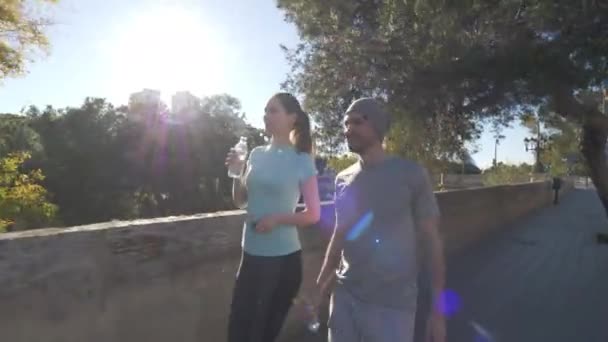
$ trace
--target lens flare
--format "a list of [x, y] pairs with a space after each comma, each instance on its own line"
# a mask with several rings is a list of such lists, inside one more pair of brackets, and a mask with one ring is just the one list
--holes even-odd
[[477, 322], [475, 321], [471, 321], [470, 323], [475, 333], [473, 342], [496, 342], [496, 340], [493, 335]]
[[450, 317], [456, 314], [461, 308], [461, 301], [460, 297], [456, 292], [452, 290], [447, 289], [441, 294], [441, 298], [438, 304], [440, 312], [442, 312], [446, 317]]
[[373, 212], [370, 211], [363, 215], [347, 234], [346, 239], [350, 241], [355, 240], [370, 226], [372, 221], [373, 221], [374, 216]]

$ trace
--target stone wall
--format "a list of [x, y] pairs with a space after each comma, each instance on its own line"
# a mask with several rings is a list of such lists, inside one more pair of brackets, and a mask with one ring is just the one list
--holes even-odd
[[437, 183], [441, 188], [446, 189], [462, 189], [482, 187], [484, 186], [483, 181], [484, 183], [483, 174], [443, 174], [443, 173], [433, 177], [436, 185]]
[[[112, 222], [61, 229], [45, 229], [0, 235], [0, 341], [23, 342], [88, 342], [225, 341], [226, 322], [234, 277], [240, 254], [242, 211], [123, 222]], [[443, 215], [442, 230], [449, 253], [456, 253], [502, 225], [550, 203], [551, 199], [550, 184], [545, 182], [437, 193]], [[305, 294], [316, 274], [322, 258], [325, 242], [330, 233], [333, 219], [332, 207], [324, 207], [321, 224], [301, 230], [304, 249], [305, 283], [301, 292]], [[300, 307], [294, 307], [283, 332], [283, 340], [287, 341], [302, 333], [304, 328], [304, 314]]]

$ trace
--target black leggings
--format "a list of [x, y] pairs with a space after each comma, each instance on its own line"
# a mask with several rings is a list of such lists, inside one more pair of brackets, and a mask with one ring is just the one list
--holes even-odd
[[272, 257], [258, 256], [243, 253], [234, 289], [228, 328], [228, 342], [271, 342], [275, 340], [280, 331], [286, 316], [299, 289], [302, 279], [302, 265], [301, 252], [299, 251], [288, 255]]

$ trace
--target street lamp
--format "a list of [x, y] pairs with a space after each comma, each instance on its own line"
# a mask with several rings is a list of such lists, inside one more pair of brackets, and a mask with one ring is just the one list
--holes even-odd
[[540, 155], [542, 151], [547, 148], [546, 147], [551, 140], [550, 136], [548, 139], [546, 136], [539, 134], [538, 137], [526, 138], [525, 137], [524, 141], [526, 152], [533, 151], [535, 154], [535, 166], [534, 168], [536, 173], [543, 173], [544, 169], [542, 164], [540, 160]]
[[505, 138], [505, 136], [500, 134], [494, 136], [495, 138], [495, 146], [493, 163], [493, 167], [496, 167], [498, 162], [497, 157], [497, 147], [500, 143], [500, 140]]
[[497, 137], [495, 140], [495, 148], [494, 153], [493, 166], [496, 167], [497, 165], [497, 147], [499, 143], [499, 139]]

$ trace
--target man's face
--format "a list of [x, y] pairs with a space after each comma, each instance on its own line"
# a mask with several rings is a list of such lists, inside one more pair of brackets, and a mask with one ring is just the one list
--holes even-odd
[[345, 135], [347, 142], [350, 151], [357, 154], [362, 154], [370, 147], [379, 142], [379, 139], [371, 123], [365, 116], [355, 112], [350, 112], [344, 116], [344, 123]]

